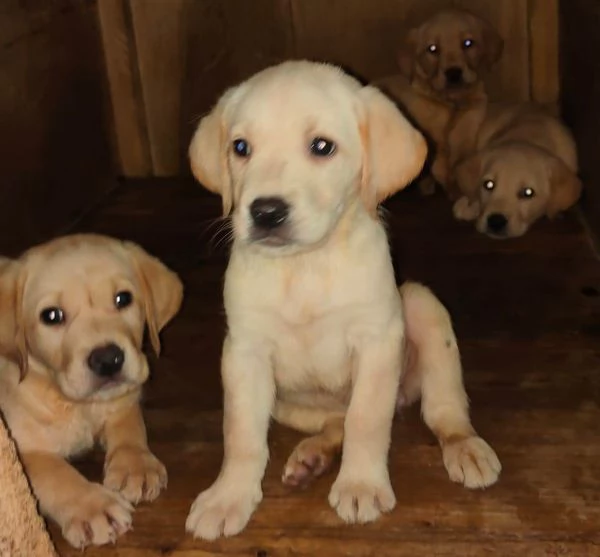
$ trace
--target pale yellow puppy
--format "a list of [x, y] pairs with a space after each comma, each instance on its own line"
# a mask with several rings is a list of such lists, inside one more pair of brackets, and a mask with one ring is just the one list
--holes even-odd
[[262, 497], [261, 483], [268, 458], [267, 433], [270, 417], [312, 435], [296, 447], [283, 472], [285, 483], [300, 484], [323, 471], [343, 445], [341, 468], [329, 494], [329, 502], [345, 522], [369, 522], [396, 505], [386, 464], [395, 405], [413, 402], [422, 392], [424, 418], [440, 440], [450, 477], [470, 487], [483, 487], [496, 481], [501, 467], [493, 450], [474, 433], [469, 418], [457, 346], [447, 312], [425, 287], [409, 283], [397, 291], [385, 229], [378, 216], [377, 205], [383, 199], [406, 186], [420, 171], [427, 153], [423, 138], [384, 95], [372, 87], [364, 87], [336, 67], [297, 60], [269, 68], [225, 93], [212, 112], [202, 120], [190, 146], [191, 167], [201, 184], [222, 195], [225, 214], [231, 214], [235, 234], [223, 292], [228, 325], [222, 359], [224, 397], [224, 460], [220, 474], [212, 486], [198, 496], [187, 519], [186, 530], [206, 539], [237, 534], [244, 528]]
[[[112, 542], [131, 527], [132, 503], [155, 499], [168, 482], [165, 467], [149, 450], [139, 402], [142, 385], [148, 377], [148, 362], [142, 351], [142, 341], [146, 323], [153, 348], [159, 352], [159, 332], [178, 311], [182, 298], [182, 286], [176, 274], [134, 244], [95, 235], [71, 235], [33, 248], [16, 260], [3, 259], [0, 263], [0, 407], [15, 442], [43, 514], [59, 524], [68, 543], [80, 548]], [[103, 485], [86, 480], [67, 460], [92, 448], [99, 441], [106, 451]]]

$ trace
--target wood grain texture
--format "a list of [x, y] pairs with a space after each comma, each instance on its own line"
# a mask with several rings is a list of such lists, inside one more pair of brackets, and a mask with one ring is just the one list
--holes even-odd
[[186, 37], [183, 33], [184, 0], [130, 0], [133, 29], [142, 88], [143, 103], [151, 155], [153, 175], [158, 176], [176, 175], [179, 171], [180, 153], [183, 147], [179, 141], [179, 132], [181, 92], [183, 87], [183, 70], [185, 66], [184, 47]]
[[559, 48], [559, 11], [558, 0], [530, 0], [529, 21], [530, 52], [531, 96], [533, 101], [545, 104], [556, 104], [559, 100], [559, 61], [560, 57]]
[[2, 173], [0, 188], [0, 254], [11, 254], [60, 230], [71, 223], [113, 185], [113, 165], [109, 139], [109, 105], [95, 1], [71, 0], [51, 0], [46, 2], [2, 2], [0, 22], [0, 126], [3, 132], [0, 136], [0, 166]]
[[106, 67], [110, 90], [115, 138], [118, 155], [120, 173], [126, 176], [150, 176], [154, 174], [150, 149], [150, 141], [144, 100], [132, 20], [131, 7], [127, 0], [102, 0], [99, 5], [99, 16]]
[[[451, 5], [467, 7], [487, 18], [505, 39], [504, 56], [485, 78], [490, 96], [494, 100], [524, 101], [532, 99], [554, 104], [557, 99], [557, 0], [336, 0], [255, 0], [248, 2], [232, 0], [108, 0], [102, 13], [112, 12], [113, 24], [106, 26], [105, 43], [111, 38], [107, 55], [117, 122], [121, 159], [135, 161], [124, 167], [124, 173], [131, 177], [147, 175], [149, 163], [152, 175], [163, 176], [189, 173], [186, 158], [187, 145], [197, 119], [209, 109], [224, 90], [267, 66], [289, 58], [308, 58], [338, 63], [367, 80], [397, 73], [396, 52], [407, 29], [438, 10]], [[122, 13], [131, 15], [131, 29], [118, 19]]]
[[[165, 463], [170, 473], [169, 488], [155, 503], [140, 506], [134, 516], [134, 529], [112, 547], [87, 549], [86, 556], [137, 557], [167, 555], [174, 557], [242, 556], [293, 557], [448, 556], [597, 556], [600, 542], [600, 406], [600, 347], [598, 340], [600, 317], [600, 263], [592, 252], [585, 232], [573, 213], [556, 222], [541, 222], [523, 238], [501, 242], [476, 234], [472, 227], [453, 220], [448, 202], [441, 196], [425, 199], [408, 190], [387, 202], [390, 239], [398, 276], [420, 280], [431, 286], [451, 311], [460, 344], [475, 428], [496, 448], [504, 468], [499, 484], [486, 491], [470, 491], [449, 482], [434, 438], [420, 420], [418, 408], [409, 409], [395, 422], [390, 460], [391, 477], [399, 502], [392, 514], [369, 526], [344, 526], [327, 503], [327, 494], [335, 475], [331, 472], [305, 491], [286, 488], [280, 482], [281, 467], [301, 435], [279, 426], [272, 426], [270, 438], [271, 457], [264, 482], [265, 497], [247, 529], [240, 536], [211, 543], [196, 541], [184, 533], [184, 522], [194, 497], [217, 477], [222, 458], [220, 352], [223, 338], [222, 281], [228, 251], [214, 225], [221, 212], [220, 200], [187, 182], [164, 181], [131, 183], [77, 228], [134, 239], [180, 272], [187, 290], [183, 310], [163, 333], [164, 352], [159, 360], [151, 359], [152, 377], [147, 387], [144, 405], [151, 447]], [[91, 478], [101, 478], [102, 458], [98, 453], [77, 464]], [[54, 527], [52, 532], [63, 557], [79, 556], [81, 552], [68, 548]]]

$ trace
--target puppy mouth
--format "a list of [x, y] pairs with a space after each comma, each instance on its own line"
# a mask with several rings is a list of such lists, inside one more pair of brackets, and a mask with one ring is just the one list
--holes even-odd
[[251, 231], [249, 240], [252, 243], [271, 248], [279, 248], [288, 246], [294, 243], [288, 226], [274, 230], [267, 230], [257, 227], [253, 227]]

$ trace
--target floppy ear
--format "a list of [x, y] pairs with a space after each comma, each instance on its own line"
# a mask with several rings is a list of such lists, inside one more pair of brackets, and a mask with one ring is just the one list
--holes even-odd
[[22, 320], [22, 297], [25, 278], [23, 266], [19, 261], [0, 258], [0, 354], [19, 366], [23, 378], [27, 371], [27, 346], [24, 327]]
[[407, 186], [422, 170], [427, 154], [427, 146], [424, 138], [420, 132], [410, 124], [397, 107], [380, 91], [376, 87], [368, 86], [359, 90], [360, 129], [363, 147], [363, 162], [361, 182], [361, 196], [369, 212], [375, 216], [377, 212], [377, 205], [386, 198]]
[[124, 246], [131, 257], [142, 288], [143, 305], [151, 343], [156, 355], [160, 355], [160, 344], [159, 333], [179, 310], [183, 297], [183, 286], [177, 274], [170, 270], [158, 259], [150, 255], [137, 245], [130, 242], [124, 242]]
[[401, 74], [410, 80], [412, 80], [415, 68], [417, 40], [418, 29], [412, 29], [408, 31], [402, 44], [397, 52], [396, 58]]
[[504, 46], [504, 41], [492, 24], [482, 18], [477, 17], [477, 22], [480, 28], [481, 32], [483, 47], [483, 59], [485, 67], [489, 68], [495, 64], [500, 58], [502, 54]]
[[582, 182], [574, 172], [561, 160], [552, 156], [552, 162], [550, 166], [550, 195], [546, 209], [546, 213], [549, 218], [553, 218], [559, 213], [567, 210], [577, 202], [582, 192]]
[[232, 187], [227, 158], [228, 143], [226, 117], [226, 113], [229, 102], [236, 89], [232, 88], [224, 93], [210, 113], [202, 118], [191, 141], [188, 151], [192, 172], [195, 178], [207, 189], [222, 196], [223, 212], [225, 216], [230, 213], [233, 203]]
[[481, 153], [475, 153], [465, 158], [454, 167], [453, 176], [453, 182], [461, 193], [471, 200], [475, 199], [481, 185], [482, 163], [482, 157]]

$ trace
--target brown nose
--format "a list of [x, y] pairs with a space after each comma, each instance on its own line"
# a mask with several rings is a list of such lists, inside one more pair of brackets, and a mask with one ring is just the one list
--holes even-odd
[[90, 352], [88, 359], [88, 366], [94, 373], [100, 377], [107, 378], [113, 377], [121, 371], [125, 360], [125, 356], [124, 352], [120, 347], [113, 343], [107, 345], [95, 348]]

